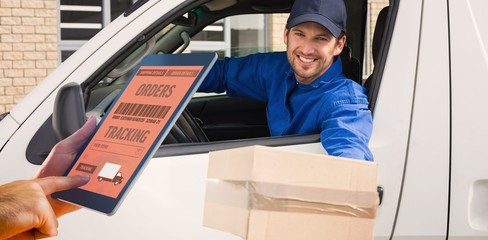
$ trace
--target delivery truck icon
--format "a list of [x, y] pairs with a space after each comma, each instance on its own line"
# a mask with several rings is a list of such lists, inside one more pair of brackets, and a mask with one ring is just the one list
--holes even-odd
[[123, 177], [121, 172], [119, 172], [121, 165], [106, 162], [98, 175], [98, 180], [99, 182], [103, 181], [107, 181], [112, 182], [116, 185], [120, 184], [123, 180]]

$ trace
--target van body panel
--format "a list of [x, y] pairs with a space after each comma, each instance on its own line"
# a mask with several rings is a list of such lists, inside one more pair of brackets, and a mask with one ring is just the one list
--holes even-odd
[[[389, 42], [389, 48], [380, 51], [384, 61], [381, 65], [381, 82], [373, 111], [373, 133], [369, 144], [378, 166], [378, 185], [384, 189], [382, 203], [378, 209], [375, 227], [375, 240], [398, 239], [432, 240], [443, 239], [488, 239], [488, 160], [485, 153], [488, 131], [485, 91], [488, 87], [488, 10], [488, 1], [480, 0], [448, 1], [391, 0], [397, 12], [390, 9], [388, 29], [382, 43]], [[60, 220], [58, 239], [213, 239], [241, 239], [231, 234], [203, 227], [203, 207], [205, 194], [208, 153], [182, 153], [178, 156], [154, 156], [115, 215], [110, 217], [85, 209], [63, 216]], [[166, 24], [192, 5], [200, 4], [205, 1], [187, 0], [149, 0], [128, 17], [120, 16], [84, 45], [47, 77], [0, 122], [0, 184], [32, 177], [40, 166], [29, 163], [25, 155], [30, 141], [52, 114], [56, 93], [62, 85], [71, 82], [81, 83], [96, 82], [113, 67], [112, 62], [125, 58], [125, 51], [132, 50], [142, 44], [158, 24]], [[308, 142], [278, 147], [304, 152], [326, 154], [320, 142]], [[225, 8], [232, 5], [233, 1], [217, 1], [207, 8]], [[252, 139], [224, 141], [220, 147], [229, 147], [237, 141], [252, 144]], [[178, 30], [187, 28], [182, 24]], [[262, 5], [261, 9], [272, 9]], [[185, 23], [191, 25], [191, 18]]]

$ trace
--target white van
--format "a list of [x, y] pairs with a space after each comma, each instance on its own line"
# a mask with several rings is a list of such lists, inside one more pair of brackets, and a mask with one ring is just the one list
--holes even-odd
[[[391, 0], [379, 18], [373, 41], [375, 67], [372, 76], [365, 79], [361, 75], [365, 53], [368, 0], [345, 0], [348, 11], [348, 44], [351, 55], [343, 54], [347, 74], [367, 87], [374, 121], [374, 127], [370, 147], [379, 166], [379, 191], [382, 195], [375, 227], [375, 239], [488, 239], [488, 154], [484, 151], [488, 143], [487, 107], [488, 69], [488, 1], [480, 0], [402, 0]], [[61, 87], [71, 82], [81, 84], [86, 109], [71, 108], [73, 116], [95, 115], [100, 117], [129, 75], [133, 67], [144, 54], [169, 54], [183, 50], [197, 32], [220, 19], [234, 15], [279, 13], [289, 11], [292, 0], [139, 0], [133, 7], [94, 37], [60, 66], [0, 121], [0, 184], [31, 177], [59, 138], [53, 131], [52, 117], [55, 97]], [[202, 226], [208, 151], [259, 144], [307, 152], [324, 153], [318, 135], [268, 137], [263, 103], [217, 95], [204, 95], [193, 98], [179, 121], [192, 123], [197, 117], [208, 143], [195, 128], [176, 127], [172, 136], [160, 148], [116, 214], [110, 217], [84, 209], [60, 218], [59, 239], [240, 239], [233, 235]], [[75, 121], [60, 121], [68, 134], [80, 124]], [[187, 137], [178, 136], [178, 131], [186, 133]]]

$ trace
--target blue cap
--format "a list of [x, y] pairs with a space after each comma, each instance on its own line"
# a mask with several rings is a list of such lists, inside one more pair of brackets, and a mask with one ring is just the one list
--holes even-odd
[[347, 12], [343, 0], [295, 0], [288, 19], [287, 28], [291, 28], [305, 22], [315, 22], [323, 26], [327, 29], [337, 38], [341, 35], [341, 32], [346, 32], [346, 28]]

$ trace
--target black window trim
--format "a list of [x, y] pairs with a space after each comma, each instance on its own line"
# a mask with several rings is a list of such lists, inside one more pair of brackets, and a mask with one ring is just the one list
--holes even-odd
[[307, 144], [316, 143], [320, 142], [320, 134], [308, 134], [306, 135], [295, 135], [281, 136], [257, 138], [234, 140], [219, 141], [206, 143], [181, 143], [166, 145], [161, 145], [153, 157], [154, 158], [188, 155], [207, 153], [213, 151], [242, 147], [257, 145], [270, 146], [276, 147], [279, 146], [283, 146]]

